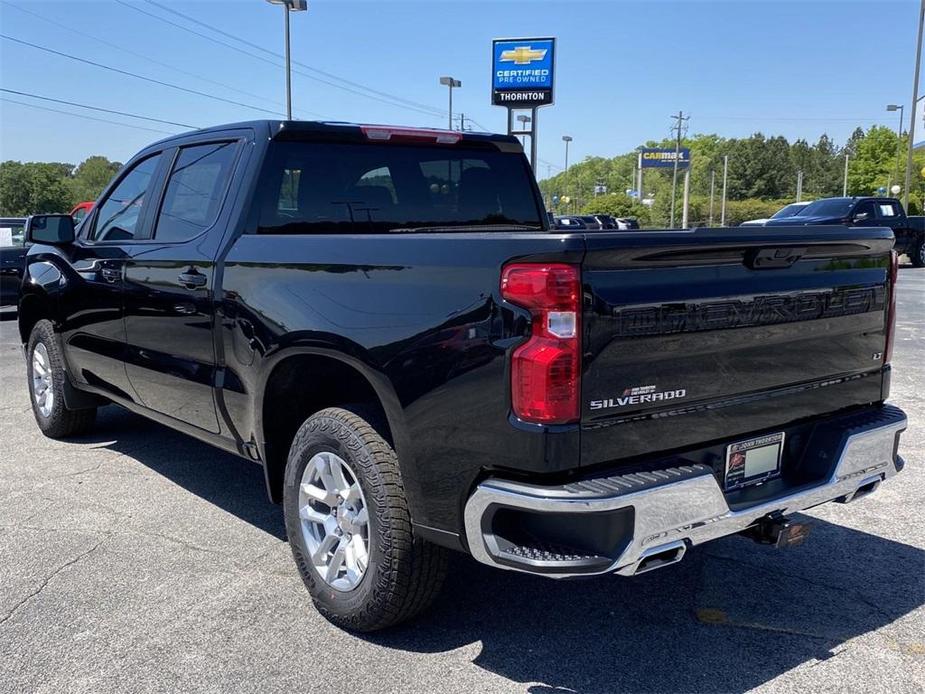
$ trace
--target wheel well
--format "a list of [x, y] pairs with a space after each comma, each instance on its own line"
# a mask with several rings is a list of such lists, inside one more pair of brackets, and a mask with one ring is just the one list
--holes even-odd
[[32, 330], [37, 322], [45, 318], [51, 318], [50, 310], [46, 302], [41, 298], [37, 296], [27, 296], [23, 298], [18, 310], [18, 325], [22, 344], [28, 343]]
[[327, 407], [351, 405], [362, 405], [374, 421], [369, 421], [386, 440], [393, 442], [381, 401], [367, 378], [352, 366], [333, 358], [314, 355], [296, 355], [285, 359], [274, 367], [265, 387], [262, 408], [263, 438], [268, 489], [271, 499], [278, 504], [282, 499], [283, 479], [289, 448], [297, 430], [307, 418], [316, 412]]

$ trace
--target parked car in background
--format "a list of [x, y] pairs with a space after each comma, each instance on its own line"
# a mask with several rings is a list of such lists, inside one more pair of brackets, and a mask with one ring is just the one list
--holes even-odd
[[561, 230], [583, 230], [588, 228], [585, 222], [578, 216], [565, 215], [555, 217], [555, 228]]
[[74, 219], [75, 226], [79, 226], [80, 224], [93, 208], [94, 201], [84, 201], [86, 202], [81, 202], [74, 206], [70, 212], [71, 217]]
[[769, 220], [764, 226], [825, 225], [839, 224], [849, 226], [872, 227], [887, 227], [893, 230], [895, 238], [895, 249], [898, 253], [907, 255], [915, 267], [925, 267], [925, 216], [907, 216], [901, 203], [897, 198], [879, 197], [838, 197], [817, 200], [804, 207], [797, 215]]
[[24, 238], [24, 233], [26, 218], [8, 217], [0, 219], [0, 307], [17, 305], [27, 248]]
[[607, 230], [616, 230], [621, 228], [617, 219], [611, 215], [603, 214], [592, 214], [591, 216], [597, 221], [599, 228]]
[[769, 220], [797, 216], [813, 201], [802, 201], [789, 204], [779, 210], [769, 218], [754, 219], [743, 222], [738, 226], [761, 226], [766, 224]]

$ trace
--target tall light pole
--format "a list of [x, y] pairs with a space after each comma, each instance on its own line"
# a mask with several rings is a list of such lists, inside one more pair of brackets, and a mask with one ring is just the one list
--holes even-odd
[[569, 186], [569, 166], [568, 161], [569, 143], [574, 139], [568, 135], [563, 135], [562, 139], [565, 144], [565, 189], [567, 193]]
[[890, 104], [885, 108], [889, 112], [894, 112], [898, 110], [900, 113], [899, 124], [897, 132], [898, 140], [897, 145], [896, 168], [896, 175], [895, 179], [898, 183], [900, 176], [900, 166], [902, 146], [901, 144], [902, 132], [902, 127], [904, 116], [904, 105]]
[[913, 162], [913, 154], [915, 127], [915, 113], [918, 100], [918, 94], [921, 60], [923, 33], [923, 26], [925, 26], [925, 0], [921, 0], [919, 18], [913, 86], [912, 105], [912, 115], [910, 119], [909, 139], [907, 151], [907, 157], [903, 193], [903, 205], [908, 210], [908, 202]]
[[714, 214], [714, 201], [715, 179], [715, 169], [711, 169], [710, 199], [709, 208], [709, 220], [708, 224], [711, 228], [713, 224]]
[[449, 93], [448, 120], [448, 129], [453, 130], [453, 104], [452, 106], [453, 92], [453, 88], [460, 88], [462, 85], [461, 81], [448, 76], [441, 76], [439, 80], [440, 84], [448, 87]]
[[728, 155], [725, 155], [723, 159], [724, 160], [723, 177], [723, 186], [721, 212], [721, 226], [725, 228], [726, 216], [727, 181], [728, 179]]
[[307, 0], [267, 0], [270, 4], [281, 5], [284, 11], [285, 54], [286, 92], [287, 120], [292, 120], [291, 93], [291, 71], [290, 48], [290, 37], [289, 14], [294, 11], [307, 11]]
[[850, 155], [845, 153], [844, 179], [843, 177], [843, 197], [847, 197], [848, 185], [849, 159]]

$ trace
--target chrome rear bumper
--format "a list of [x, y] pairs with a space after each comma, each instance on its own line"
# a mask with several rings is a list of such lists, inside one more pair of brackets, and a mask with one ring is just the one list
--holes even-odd
[[[687, 465], [638, 473], [595, 478], [553, 487], [546, 487], [490, 478], [478, 485], [465, 506], [465, 522], [468, 545], [472, 556], [484, 564], [560, 578], [614, 572], [623, 575], [631, 575], [681, 560], [687, 548], [747, 529], [765, 517], [791, 514], [830, 501], [851, 501], [872, 491], [902, 468], [902, 459], [897, 456], [898, 436], [906, 427], [906, 417], [900, 409], [888, 405], [850, 421], [829, 473], [822, 481], [743, 508], [731, 509], [712, 469], [705, 465]], [[625, 527], [623, 540], [610, 552], [598, 553], [511, 545], [493, 526], [494, 515], [503, 510], [533, 514], [612, 514], [614, 522]]]

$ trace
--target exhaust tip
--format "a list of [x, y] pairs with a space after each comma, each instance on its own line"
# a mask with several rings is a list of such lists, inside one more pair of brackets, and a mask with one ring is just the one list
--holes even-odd
[[645, 552], [634, 570], [632, 575], [637, 575], [680, 562], [683, 558], [686, 551], [686, 544], [682, 541], [677, 541], [672, 543], [651, 549]]

